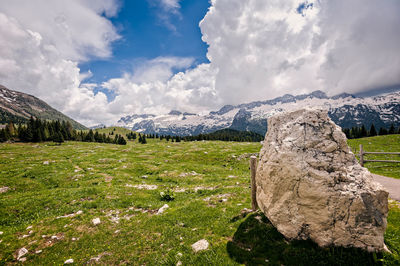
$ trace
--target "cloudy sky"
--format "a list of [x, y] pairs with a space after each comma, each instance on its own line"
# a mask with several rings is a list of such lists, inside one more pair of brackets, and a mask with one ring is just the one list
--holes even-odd
[[225, 104], [236, 104], [257, 100], [269, 99], [287, 93], [298, 94], [320, 89], [331, 95], [343, 92], [357, 93], [400, 84], [400, 0], [318, 0], [312, 1], [294, 0], [166, 0], [0, 0], [0, 84], [12, 89], [34, 95], [87, 126], [99, 123], [112, 124], [125, 115], [145, 113], [163, 114], [173, 109], [190, 112], [203, 112], [218, 109]]

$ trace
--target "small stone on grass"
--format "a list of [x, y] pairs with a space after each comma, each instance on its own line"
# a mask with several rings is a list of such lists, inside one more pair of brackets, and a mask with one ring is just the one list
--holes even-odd
[[203, 239], [202, 239], [198, 241], [192, 245], [192, 248], [195, 253], [196, 253], [203, 250], [207, 250], [209, 246], [209, 244], [207, 240]]
[[27, 259], [25, 258], [25, 260], [23, 260], [24, 258], [21, 257], [25, 256], [27, 253], [28, 255], [28, 250], [24, 247], [18, 250], [17, 260], [20, 261], [24, 261]]
[[97, 225], [101, 223], [101, 222], [100, 218], [94, 218], [92, 221], [93, 225]]
[[70, 264], [74, 263], [74, 260], [73, 259], [69, 259], [65, 261], [64, 264]]
[[0, 193], [4, 193], [8, 191], [9, 190], [11, 189], [8, 187], [1, 187], [0, 189]]
[[158, 210], [157, 215], [162, 214], [165, 210], [169, 208], [169, 206], [170, 205], [166, 204], [164, 205]]

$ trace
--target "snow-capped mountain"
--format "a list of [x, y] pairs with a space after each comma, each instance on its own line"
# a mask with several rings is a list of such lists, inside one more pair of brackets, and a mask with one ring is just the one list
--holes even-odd
[[200, 115], [188, 113], [184, 113], [174, 110], [165, 115], [153, 115], [149, 114], [139, 115], [134, 115], [121, 118], [116, 125], [128, 128], [139, 132], [178, 135], [196, 135], [202, 133], [207, 133], [226, 128], [230, 128], [238, 130], [248, 130], [261, 134], [265, 134], [267, 127], [267, 118], [274, 114], [284, 111], [294, 110], [306, 107], [319, 108], [327, 109], [332, 120], [342, 127], [347, 128], [363, 124], [368, 127], [373, 123], [377, 128], [385, 126], [389, 127], [392, 123], [399, 127], [400, 123], [400, 91], [388, 94], [372, 97], [363, 98], [344, 93], [333, 97], [328, 97], [323, 91], [315, 91], [309, 94], [294, 96], [289, 94], [270, 100], [253, 102], [236, 106], [228, 105], [222, 107], [219, 111], [211, 112], [206, 115]]

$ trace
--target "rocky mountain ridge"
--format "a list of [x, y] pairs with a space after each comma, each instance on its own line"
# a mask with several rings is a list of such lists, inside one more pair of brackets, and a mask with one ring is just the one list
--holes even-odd
[[206, 115], [201, 115], [185, 113], [175, 110], [165, 115], [144, 114], [140, 115], [133, 115], [121, 118], [116, 124], [116, 126], [122, 126], [139, 132], [178, 135], [196, 135], [202, 133], [208, 133], [225, 128], [229, 128], [243, 131], [248, 130], [261, 134], [265, 134], [267, 127], [267, 118], [277, 113], [294, 110], [306, 107], [313, 107], [327, 110], [332, 120], [342, 127], [346, 128], [363, 124], [368, 127], [373, 123], [377, 128], [382, 127], [389, 127], [393, 122], [396, 126], [400, 126], [400, 91], [372, 97], [361, 98], [347, 93], [343, 93], [329, 98], [323, 91], [315, 91], [309, 94], [298, 95], [296, 96], [288, 94], [282, 96], [271, 100], [259, 101], [233, 106], [229, 105], [223, 106], [219, 111], [213, 111]]
[[43, 101], [31, 95], [11, 90], [1, 85], [0, 86], [0, 124], [4, 124], [10, 121], [17, 123], [23, 123], [27, 121], [31, 116], [37, 118], [45, 120], [52, 120], [69, 121], [75, 129], [86, 129], [86, 127], [58, 111]]

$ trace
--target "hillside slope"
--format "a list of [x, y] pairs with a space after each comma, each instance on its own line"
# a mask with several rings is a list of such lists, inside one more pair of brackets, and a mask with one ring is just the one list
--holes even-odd
[[69, 121], [75, 129], [85, 129], [87, 128], [83, 125], [70, 118], [53, 108], [43, 101], [31, 95], [11, 90], [1, 85], [0, 86], [0, 124], [8, 123], [10, 121], [17, 123], [21, 122], [22, 123], [26, 122], [31, 116], [42, 119], [47, 120], [52, 120]]

